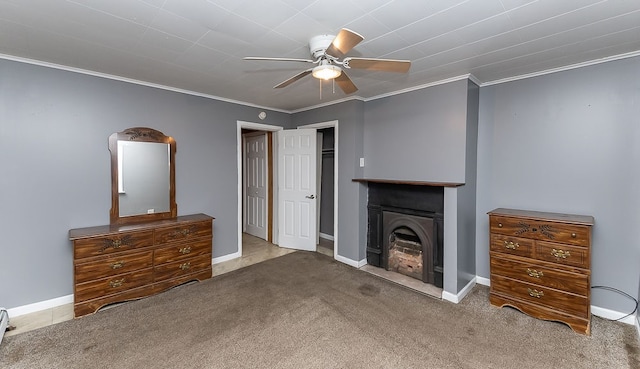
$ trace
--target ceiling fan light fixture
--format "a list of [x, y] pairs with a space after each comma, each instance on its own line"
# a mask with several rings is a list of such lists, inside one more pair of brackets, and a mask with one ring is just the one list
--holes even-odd
[[312, 73], [313, 77], [324, 80], [329, 80], [334, 79], [340, 76], [342, 72], [341, 68], [335, 65], [327, 64], [323, 64], [325, 65], [320, 65], [313, 68]]

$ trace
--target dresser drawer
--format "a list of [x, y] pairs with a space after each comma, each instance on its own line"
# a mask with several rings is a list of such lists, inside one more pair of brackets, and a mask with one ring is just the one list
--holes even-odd
[[121, 274], [111, 277], [79, 284], [76, 285], [75, 294], [75, 301], [80, 302], [99, 297], [115, 294], [148, 284], [153, 283], [153, 268], [148, 268], [124, 274]]
[[86, 282], [95, 279], [102, 278], [125, 273], [140, 269], [149, 268], [153, 266], [153, 252], [150, 250], [140, 253], [131, 253], [115, 254], [106, 258], [84, 263], [76, 263], [75, 268], [75, 279], [76, 283]]
[[538, 240], [565, 243], [573, 245], [586, 247], [590, 245], [591, 241], [591, 236], [590, 227], [586, 226], [530, 219], [526, 219], [498, 216], [490, 216], [490, 232], [513, 236], [530, 238]]
[[212, 222], [210, 221], [194, 223], [156, 229], [154, 235], [154, 241], [156, 245], [171, 242], [188, 240], [194, 238], [203, 237], [212, 238]]
[[74, 313], [75, 317], [78, 317], [96, 312], [99, 309], [107, 305], [114, 303], [137, 299], [143, 297], [153, 294], [153, 284], [127, 290], [120, 293], [106, 296], [100, 296], [97, 298], [80, 302], [76, 301], [74, 305]]
[[112, 253], [138, 249], [152, 246], [153, 242], [153, 230], [138, 232], [122, 233], [106, 236], [91, 238], [85, 238], [74, 240], [74, 258], [78, 259], [96, 256], [106, 255]]
[[173, 243], [161, 248], [156, 249], [154, 252], [154, 264], [157, 265], [165, 263], [178, 261], [206, 254], [210, 257], [212, 250], [212, 240], [208, 238], [206, 239], [202, 239], [189, 242]]
[[547, 242], [538, 241], [536, 244], [536, 255], [537, 259], [551, 262], [559, 264], [573, 266], [586, 269], [590, 269], [590, 260], [589, 249], [587, 248]]
[[589, 287], [589, 275], [567, 272], [540, 265], [533, 262], [527, 262], [495, 257], [491, 257], [490, 265], [491, 267], [491, 274], [493, 274], [543, 286], [561, 290], [584, 296], [588, 293]]
[[496, 252], [526, 257], [533, 257], [534, 243], [535, 241], [527, 239], [497, 234], [492, 234], [491, 239], [490, 250]]
[[183, 260], [177, 262], [167, 263], [155, 266], [155, 280], [156, 282], [198, 272], [212, 266], [211, 265], [212, 261], [210, 255], [207, 254]]
[[589, 311], [588, 298], [549, 288], [534, 284], [527, 283], [492, 274], [491, 277], [491, 292], [513, 297], [530, 303], [542, 305], [563, 312], [581, 317], [588, 317]]

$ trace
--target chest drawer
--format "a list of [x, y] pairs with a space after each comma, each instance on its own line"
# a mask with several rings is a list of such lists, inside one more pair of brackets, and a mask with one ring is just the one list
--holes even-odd
[[99, 237], [78, 239], [74, 241], [74, 258], [79, 259], [96, 256], [108, 255], [112, 253], [137, 249], [152, 246], [153, 242], [153, 230], [139, 232], [123, 233]]
[[75, 299], [77, 303], [99, 297], [116, 294], [131, 289], [149, 284], [153, 282], [153, 267], [135, 271], [129, 273], [121, 274], [102, 279], [79, 284], [76, 285], [75, 294]]
[[212, 241], [209, 239], [201, 239], [195, 241], [169, 244], [169, 246], [159, 248], [154, 251], [154, 264], [157, 265], [170, 262], [178, 261], [189, 258], [206, 254], [210, 256], [212, 251]]
[[490, 250], [496, 252], [526, 257], [533, 257], [534, 243], [535, 241], [527, 239], [498, 234], [492, 234], [491, 237]]
[[584, 274], [573, 273], [547, 267], [534, 262], [519, 261], [492, 256], [490, 261], [491, 273], [502, 276], [526, 282], [569, 292], [580, 295], [587, 295], [589, 286], [589, 276]]
[[530, 238], [538, 240], [562, 243], [585, 247], [590, 245], [591, 241], [591, 236], [590, 227], [581, 225], [569, 224], [532, 219], [525, 219], [500, 216], [491, 216], [490, 221], [490, 232], [513, 236]]
[[211, 267], [211, 257], [206, 254], [204, 255], [198, 256], [182, 260], [175, 262], [167, 263], [155, 266], [155, 282], [177, 277], [201, 271]]
[[588, 297], [577, 295], [534, 284], [518, 281], [508, 278], [491, 274], [491, 287], [493, 292], [516, 298], [530, 303], [542, 305], [555, 310], [582, 317], [587, 317], [589, 313]]
[[133, 253], [115, 254], [107, 258], [103, 258], [95, 261], [83, 263], [76, 263], [75, 268], [75, 279], [76, 283], [86, 282], [91, 280], [126, 273], [140, 269], [149, 268], [153, 266], [153, 252], [151, 250], [141, 253]]
[[187, 240], [200, 237], [206, 237], [210, 239], [212, 236], [212, 225], [211, 221], [206, 221], [204, 222], [193, 223], [157, 229], [154, 234], [154, 240], [155, 244], [161, 244], [171, 242]]
[[573, 266], [586, 269], [590, 268], [590, 260], [589, 249], [585, 248], [540, 241], [536, 245], [536, 254], [538, 259], [559, 264]]

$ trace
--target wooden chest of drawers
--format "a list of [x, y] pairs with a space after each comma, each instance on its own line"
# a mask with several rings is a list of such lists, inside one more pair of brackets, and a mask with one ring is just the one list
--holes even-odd
[[589, 335], [591, 318], [590, 305], [590, 273], [591, 228], [594, 222], [593, 217], [589, 216], [549, 213], [500, 208], [489, 212], [490, 228], [490, 301], [492, 305], [501, 307], [506, 305], [514, 307], [527, 314], [537, 318], [562, 322], [568, 325], [576, 332]]
[[128, 225], [109, 225], [69, 230], [69, 236], [74, 246], [74, 313], [75, 317], [93, 313], [105, 305], [139, 298], [158, 293], [177, 285], [193, 280], [203, 280], [211, 277], [212, 241], [212, 224], [214, 218], [203, 214], [195, 214], [164, 220]]

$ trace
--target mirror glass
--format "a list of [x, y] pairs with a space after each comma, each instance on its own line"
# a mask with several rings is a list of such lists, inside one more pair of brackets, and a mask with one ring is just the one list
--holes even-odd
[[124, 141], [117, 141], [118, 155], [118, 181], [119, 217], [170, 211], [169, 202], [169, 191], [170, 145], [163, 143]]
[[109, 148], [111, 152], [112, 174], [112, 199], [111, 224], [121, 224], [177, 217], [177, 206], [175, 202], [175, 170], [174, 166], [175, 146], [175, 141], [161, 132], [148, 128], [136, 127], [111, 135], [109, 139]]

